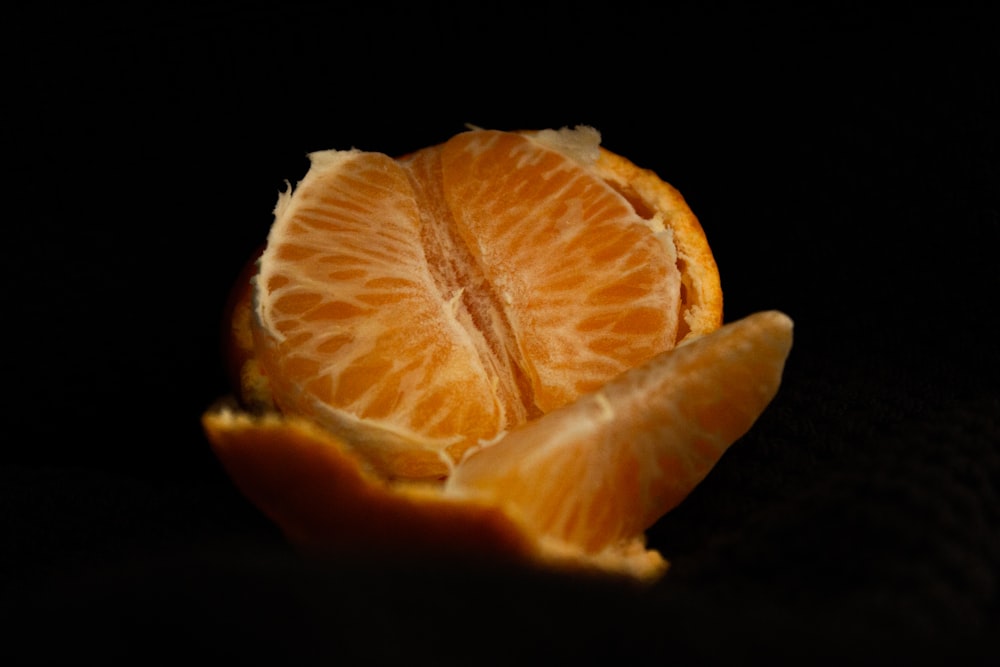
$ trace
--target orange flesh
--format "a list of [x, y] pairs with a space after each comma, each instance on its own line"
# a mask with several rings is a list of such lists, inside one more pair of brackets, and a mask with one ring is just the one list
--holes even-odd
[[258, 285], [266, 294], [255, 331], [258, 355], [279, 407], [287, 413], [308, 416], [337, 432], [356, 429], [358, 419], [421, 446], [385, 455], [375, 466], [387, 468], [390, 476], [446, 476], [450, 466], [438, 452], [454, 463], [469, 446], [566, 404], [628, 369], [675, 345], [679, 329], [680, 276], [672, 246], [618, 191], [565, 155], [522, 135], [482, 131], [466, 133], [398, 162], [380, 154], [353, 152], [321, 156], [315, 177], [308, 176], [275, 219], [283, 226], [279, 243], [269, 243]]

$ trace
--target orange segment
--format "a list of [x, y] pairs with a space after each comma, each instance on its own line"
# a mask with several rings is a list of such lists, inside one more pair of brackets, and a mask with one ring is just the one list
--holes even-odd
[[410, 182], [400, 165], [384, 155], [354, 151], [314, 154], [314, 166], [293, 195], [281, 199], [257, 279], [258, 299], [257, 348], [277, 405], [286, 413], [307, 416], [363, 445], [376, 463], [404, 476], [434, 476], [448, 471], [437, 452], [459, 441], [493, 437], [509, 420], [494, 393], [494, 385], [465, 329], [450, 316], [450, 306], [436, 287], [421, 240], [421, 217]]
[[654, 358], [571, 404], [520, 427], [496, 443], [470, 452], [446, 483], [447, 495], [477, 498], [503, 506], [538, 533], [595, 553], [640, 534], [685, 498], [719, 460], [727, 448], [749, 429], [777, 392], [792, 339], [792, 320], [776, 311], [755, 314]]
[[[582, 393], [594, 389], [621, 372], [673, 346], [676, 337], [680, 279], [672, 240], [638, 215], [628, 200], [570, 156], [523, 135], [491, 131], [461, 133], [445, 144], [440, 154], [444, 197], [466, 245], [503, 305], [531, 382], [532, 400], [544, 413], [569, 402]], [[591, 149], [597, 157], [596, 135]]]

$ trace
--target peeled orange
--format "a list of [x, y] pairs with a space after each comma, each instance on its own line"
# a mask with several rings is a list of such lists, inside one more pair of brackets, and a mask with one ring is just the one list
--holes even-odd
[[441, 552], [504, 555], [535, 562], [582, 565], [650, 580], [666, 568], [660, 555], [644, 548], [643, 531], [686, 496], [737, 438], [750, 427], [776, 393], [791, 342], [791, 320], [778, 312], [763, 312], [723, 327], [718, 271], [703, 230], [679, 193], [657, 176], [600, 147], [596, 129], [527, 132], [471, 130], [400, 159], [358, 150], [317, 152], [303, 181], [279, 196], [274, 223], [251, 280], [237, 285], [229, 337], [240, 406], [209, 410], [202, 420], [215, 451], [239, 487], [298, 544], [318, 552], [399, 547]]

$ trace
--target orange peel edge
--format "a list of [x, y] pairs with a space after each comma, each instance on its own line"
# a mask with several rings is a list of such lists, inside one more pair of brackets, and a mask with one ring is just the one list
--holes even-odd
[[388, 482], [365, 470], [343, 441], [305, 419], [272, 413], [256, 415], [225, 405], [218, 405], [203, 413], [202, 425], [215, 454], [240, 492], [279, 528], [291, 544], [308, 557], [323, 558], [354, 555], [383, 557], [397, 553], [408, 558], [427, 558], [536, 567], [567, 573], [620, 577], [646, 584], [659, 579], [670, 566], [659, 552], [646, 547], [644, 534], [591, 554], [574, 545], [533, 533], [518, 517], [516, 508], [471, 497], [445, 496], [442, 485], [410, 482]]

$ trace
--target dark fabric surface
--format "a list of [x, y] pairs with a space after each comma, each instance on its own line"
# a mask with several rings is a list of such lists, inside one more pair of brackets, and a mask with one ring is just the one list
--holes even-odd
[[[198, 658], [344, 664], [414, 659], [475, 664], [537, 658], [567, 663], [637, 659], [649, 664], [807, 663], [984, 664], [997, 657], [1000, 622], [1000, 353], [994, 341], [1000, 213], [998, 42], [986, 14], [959, 4], [878, 11], [847, 3], [834, 10], [643, 9], [640, 5], [523, 7], [487, 2], [478, 14], [461, 5], [270, 10], [242, 4], [72, 12], [47, 7], [10, 15], [5, 45], [7, 191], [2, 270], [5, 291], [2, 366], [8, 396], [0, 459], [0, 653], [28, 661], [146, 663]], [[650, 589], [467, 563], [416, 563], [403, 552], [375, 561], [304, 562], [235, 490], [212, 456], [198, 422], [202, 410], [228, 391], [218, 351], [218, 322], [228, 289], [248, 254], [265, 238], [277, 192], [305, 173], [307, 151], [354, 147], [398, 154], [443, 140], [468, 123], [500, 129], [592, 124], [608, 146], [678, 186], [702, 221], [721, 268], [728, 321], [762, 309], [779, 308], [796, 320], [795, 343], [780, 393], [750, 433], [735, 444], [700, 487], [649, 532], [649, 541], [673, 563], [669, 575]]]

